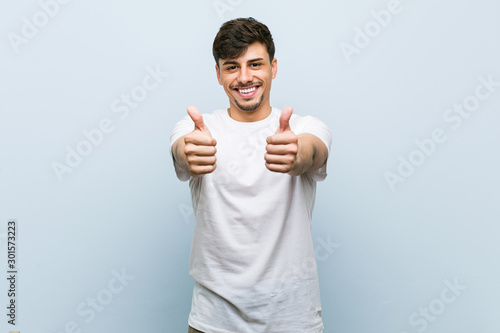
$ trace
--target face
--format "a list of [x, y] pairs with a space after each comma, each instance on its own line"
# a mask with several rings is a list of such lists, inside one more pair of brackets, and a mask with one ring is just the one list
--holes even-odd
[[223, 87], [229, 98], [230, 104], [230, 111], [252, 113], [270, 111], [270, 105], [269, 98], [272, 79], [276, 78], [277, 68], [277, 59], [270, 60], [266, 47], [262, 44], [257, 42], [250, 45], [244, 54], [235, 59], [219, 59], [219, 65], [216, 69], [219, 82]]

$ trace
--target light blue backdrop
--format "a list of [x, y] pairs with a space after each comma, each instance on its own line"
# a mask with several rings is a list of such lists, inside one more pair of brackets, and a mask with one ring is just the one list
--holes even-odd
[[380, 0], [303, 1], [223, 0], [189, 1], [36, 1], [0, 0], [0, 238], [2, 270], [7, 274], [7, 221], [17, 219], [17, 326], [7, 324], [8, 280], [0, 283], [2, 329], [27, 333], [96, 332], [186, 332], [193, 282], [188, 273], [189, 253], [194, 221], [187, 184], [176, 180], [169, 154], [169, 131], [192, 104], [207, 113], [227, 106], [227, 97], [216, 80], [210, 45], [221, 24], [231, 18], [253, 16], [270, 26], [277, 47], [278, 75], [273, 84], [272, 105], [280, 108], [291, 104], [297, 114], [311, 114], [325, 121], [334, 133], [328, 180], [319, 184], [313, 227], [320, 278], [325, 332], [361, 333], [498, 333], [500, 329], [499, 201], [500, 87], [500, 3], [489, 0], [470, 1]]

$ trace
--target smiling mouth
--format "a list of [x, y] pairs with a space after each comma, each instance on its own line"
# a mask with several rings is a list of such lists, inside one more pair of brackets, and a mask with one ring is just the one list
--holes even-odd
[[236, 90], [240, 96], [244, 98], [249, 98], [253, 97], [260, 86], [256, 85], [248, 87], [240, 87], [234, 88], [235, 92]]
[[240, 93], [245, 94], [251, 93], [252, 92], [256, 90], [258, 88], [256, 87], [250, 87], [252, 88], [242, 89], [238, 89]]

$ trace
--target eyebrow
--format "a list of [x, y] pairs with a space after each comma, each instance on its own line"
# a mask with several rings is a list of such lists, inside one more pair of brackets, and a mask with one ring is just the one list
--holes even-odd
[[[229, 61], [225, 61], [222, 65], [224, 66], [225, 65], [236, 65], [240, 64], [236, 61], [232, 60], [227, 60]], [[251, 62], [261, 61], [265, 59], [263, 58], [254, 58], [256, 59], [251, 59], [246, 62], [248, 63], [253, 63]]]

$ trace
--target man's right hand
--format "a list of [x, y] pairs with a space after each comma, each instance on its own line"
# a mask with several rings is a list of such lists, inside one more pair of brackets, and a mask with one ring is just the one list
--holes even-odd
[[186, 109], [188, 113], [195, 125], [194, 131], [184, 136], [184, 151], [189, 170], [190, 173], [195, 176], [199, 176], [213, 172], [216, 167], [216, 140], [211, 135], [210, 131], [204, 123], [203, 118], [199, 111], [194, 106], [190, 106]]

